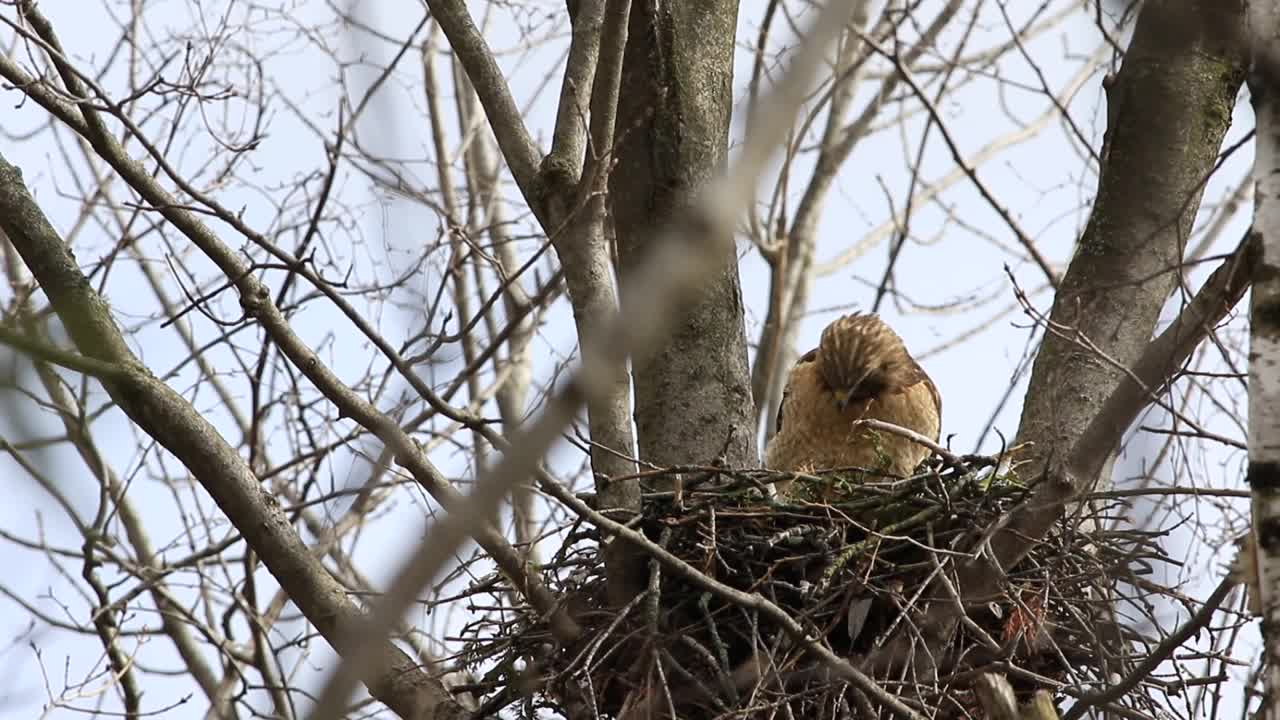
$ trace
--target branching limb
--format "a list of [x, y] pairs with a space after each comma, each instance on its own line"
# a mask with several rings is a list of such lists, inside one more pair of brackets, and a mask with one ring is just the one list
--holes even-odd
[[389, 641], [370, 643], [358, 630], [364, 616], [318, 560], [313, 557], [272, 497], [264, 495], [258, 480], [239, 455], [200, 413], [164, 383], [157, 380], [133, 355], [100, 296], [92, 290], [62, 241], [24, 187], [19, 170], [0, 157], [0, 225], [53, 305], [74, 343], [93, 358], [122, 367], [127, 372], [102, 382], [106, 390], [128, 416], [189, 468], [260, 556], [305, 615], [339, 651], [350, 651], [355, 644], [377, 647], [377, 657], [364, 668], [363, 677], [371, 692], [404, 718], [417, 717], [419, 713], [456, 706], [446, 689]]
[[928, 449], [949, 464], [955, 466], [965, 464], [966, 459], [953, 453], [943, 446], [918, 432], [884, 421], [873, 419], [863, 419], [853, 422], [854, 427], [866, 427], [876, 430], [886, 432], [903, 437]]
[[1063, 720], [1076, 720], [1094, 707], [1120, 698], [1139, 684], [1148, 680], [1153, 672], [1163, 663], [1170, 659], [1181, 646], [1213, 621], [1216, 612], [1221, 604], [1238, 583], [1233, 579], [1224, 579], [1195, 614], [1168, 636], [1156, 647], [1145, 654], [1141, 662], [1126, 675], [1103, 690], [1086, 695], [1079, 696], [1070, 711], [1066, 713]]
[[[1010, 568], [1025, 556], [1035, 539], [1042, 538], [1072, 500], [1089, 491], [1126, 429], [1166, 384], [1171, 381], [1188, 357], [1218, 322], [1237, 304], [1250, 284], [1250, 269], [1257, 258], [1251, 231], [1234, 251], [1210, 277], [1173, 322], [1147, 346], [1122, 382], [1109, 394], [1066, 458], [1047, 469], [1029, 500], [1006, 517], [1001, 528], [991, 538], [989, 552], [956, 568], [961, 590], [968, 603], [995, 595], [1003, 579], [1001, 568]], [[953, 606], [942, 604], [935, 605], [926, 624], [932, 632], [943, 633], [958, 619]], [[886, 661], [901, 649], [888, 645], [879, 660]]]
[[594, 104], [594, 93], [589, 90], [596, 74], [597, 60], [604, 46], [601, 29], [607, 0], [579, 0], [570, 4], [571, 36], [550, 149], [542, 164], [544, 179], [555, 178], [556, 190], [570, 188], [577, 184], [582, 174], [587, 147], [587, 128], [589, 104]]
[[541, 193], [538, 176], [541, 153], [524, 124], [521, 111], [511, 94], [501, 70], [481, 33], [474, 23], [464, 2], [460, 0], [425, 0], [433, 17], [440, 26], [475, 88], [503, 155], [521, 192], [537, 213], [535, 200]]
[[[257, 320], [289, 360], [336, 406], [342, 416], [349, 417], [372, 432], [393, 451], [395, 457], [433, 497], [448, 509], [455, 507], [462, 498], [402, 427], [339, 379], [294, 331], [278, 306], [273, 302], [266, 286], [254, 276], [241, 255], [223, 242], [197, 215], [183, 206], [132, 158], [106, 129], [98, 110], [86, 100], [77, 106], [84, 121], [75, 122], [77, 116], [64, 112], [73, 128], [82, 133], [100, 155], [136, 191], [209, 258], [234, 282], [246, 313]], [[211, 207], [217, 216], [246, 236], [299, 267], [296, 272], [314, 284], [378, 347], [417, 392], [452, 419], [473, 421], [450, 411], [410, 367], [329, 284], [247, 226], [239, 216], [196, 192], [168, 168], [167, 173], [183, 186], [184, 191]], [[552, 625], [564, 640], [576, 636], [577, 626], [558, 605], [543, 583], [526, 565], [524, 559], [491, 523], [479, 523], [474, 529], [475, 538], [517, 588], [521, 588], [534, 606], [554, 619]], [[62, 79], [76, 97], [88, 98], [83, 78], [61, 55], [54, 56]], [[24, 88], [28, 95], [52, 112], [63, 107], [57, 98], [37, 84]], [[32, 23], [54, 50], [61, 52], [51, 27], [33, 8], [27, 10]], [[15, 80], [22, 73], [5, 58], [0, 56], [0, 75]], [[148, 148], [156, 162], [164, 162], [137, 128], [121, 116], [140, 143]]]
[[[45, 362], [79, 372], [99, 379], [107, 380], [128, 376], [128, 369], [85, 355], [67, 351], [32, 337], [27, 334], [9, 327], [0, 326], [0, 343]], [[4, 240], [2, 228], [0, 230], [0, 241]]]

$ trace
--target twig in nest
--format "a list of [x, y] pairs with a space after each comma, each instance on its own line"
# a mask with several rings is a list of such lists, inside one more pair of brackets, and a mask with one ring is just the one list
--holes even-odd
[[[891, 485], [849, 483], [847, 497], [836, 503], [778, 504], [749, 492], [719, 494], [708, 491], [686, 494], [684, 507], [650, 496], [641, 514], [609, 541], [635, 543], [649, 555], [651, 589], [616, 613], [605, 603], [605, 571], [598, 556], [600, 536], [610, 537], [615, 527], [572, 508], [600, 533], [576, 533], [574, 544], [543, 569], [567, 604], [588, 609], [580, 618], [587, 633], [582, 644], [546, 661], [548, 674], [565, 678], [568, 671], [587, 694], [600, 693], [582, 712], [617, 716], [622, 711], [665, 713], [671, 708], [684, 717], [712, 716], [825, 718], [845, 707], [869, 716], [890, 714], [883, 698], [895, 699], [917, 717], [963, 710], [978, 671], [992, 671], [1003, 658], [1016, 670], [1004, 670], [1022, 706], [1039, 691], [1088, 697], [1083, 689], [1111, 684], [1110, 668], [1138, 666], [1156, 642], [1145, 647], [1107, 629], [1108, 598], [1128, 595], [1116, 582], [1176, 600], [1179, 592], [1138, 576], [1137, 563], [1167, 563], [1155, 533], [1079, 532], [1069, 519], [1060, 522], [1045, 541], [1036, 543], [1002, 581], [1002, 591], [985, 604], [959, 603], [952, 575], [962, 555], [949, 548], [1021, 503], [1031, 490], [1010, 480], [950, 468]], [[468, 656], [492, 666], [547, 644], [546, 620], [523, 605], [501, 622], [469, 626], [473, 635], [489, 627], [494, 637], [469, 644]], [[889, 632], [914, 639], [874, 686], [884, 695], [853, 693], [842, 667], [826, 662], [822, 651], [861, 670], [856, 659], [883, 644]], [[966, 616], [944, 643], [926, 643], [916, 617], [926, 601]], [[1159, 714], [1153, 697], [1161, 687], [1145, 683], [1097, 706], [1122, 716]], [[1015, 614], [1029, 612], [1048, 635], [1028, 647]], [[723, 476], [772, 482], [779, 474], [724, 468]], [[538, 694], [545, 707], [567, 712], [566, 700], [548, 691]], [[483, 591], [509, 603], [505, 587], [488, 582]], [[851, 610], [863, 599], [867, 617]], [[646, 637], [642, 653], [627, 649]], [[1088, 507], [1091, 518], [1112, 511]], [[502, 687], [501, 672], [486, 687]], [[687, 686], [700, 682], [709, 695]], [[1034, 590], [1038, 602], [1022, 604]], [[626, 639], [610, 646], [604, 637]]]
[[917, 432], [892, 423], [870, 418], [857, 420], [853, 423], [854, 427], [863, 426], [901, 436], [927, 448], [950, 463], [959, 465], [959, 458], [936, 442]]

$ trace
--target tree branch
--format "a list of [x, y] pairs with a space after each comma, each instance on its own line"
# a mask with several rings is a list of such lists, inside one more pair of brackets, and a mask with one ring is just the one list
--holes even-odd
[[1219, 606], [1237, 584], [1236, 580], [1228, 578], [1223, 580], [1197, 612], [1144, 656], [1142, 660], [1122, 678], [1100, 691], [1077, 697], [1071, 709], [1061, 720], [1077, 720], [1091, 708], [1120, 698], [1139, 684], [1149, 679], [1150, 675], [1163, 663], [1167, 661], [1181, 645], [1211, 623]]
[[[1238, 37], [1244, 19], [1240, 2], [1157, 0], [1143, 5], [1121, 68], [1107, 87], [1108, 125], [1094, 208], [1055, 298], [1049, 319], [1098, 343], [1099, 348], [1123, 366], [1134, 366], [1147, 347], [1161, 312], [1177, 282], [1179, 267], [1207, 179], [1218, 165], [1218, 154], [1244, 74], [1244, 51]], [[1033, 442], [1038, 450], [1033, 475], [1048, 457], [1065, 459], [1115, 388], [1125, 381], [1123, 373], [1065, 338], [1047, 335], [1035, 359], [1016, 442]]]
[[464, 3], [459, 0], [425, 0], [433, 17], [440, 26], [471, 81], [480, 100], [503, 155], [519, 188], [536, 213], [541, 190], [538, 176], [541, 153], [524, 124], [521, 112], [514, 99], [499, 67], [482, 35], [474, 23]]
[[1042, 538], [1071, 500], [1090, 490], [1128, 428], [1142, 411], [1173, 381], [1183, 364], [1222, 318], [1239, 302], [1250, 285], [1251, 269], [1257, 259], [1257, 243], [1250, 229], [1232, 254], [1213, 272], [1190, 302], [1158, 337], [1151, 341], [1119, 385], [1110, 393], [1093, 419], [1086, 427], [1063, 463], [1050, 469], [1049, 474], [1026, 505], [1009, 516], [1006, 529], [992, 539], [992, 551], [1000, 567], [1008, 568], [1023, 558], [1030, 546], [1026, 538]]
[[[34, 359], [76, 371], [103, 380], [126, 377], [129, 372], [126, 368], [85, 355], [66, 351], [12, 328], [0, 326], [0, 344], [6, 345], [16, 350], [29, 355]], [[5, 240], [4, 232], [0, 229], [0, 241]]]
[[[1250, 283], [1250, 270], [1257, 257], [1256, 243], [1250, 231], [1232, 254], [1218, 267], [1176, 319], [1149, 345], [1124, 379], [1108, 396], [1065, 460], [1047, 468], [1030, 499], [1007, 515], [991, 535], [989, 547], [956, 569], [966, 604], [984, 601], [999, 594], [1006, 570], [1018, 563], [1061, 516], [1068, 504], [1090, 489], [1128, 427], [1143, 409], [1172, 381], [1184, 362], [1218, 322], [1239, 302]], [[935, 603], [922, 626], [934, 640], [947, 636], [959, 616], [955, 605]], [[903, 648], [892, 642], [872, 658], [875, 663], [890, 662]]]
[[570, 11], [571, 36], [550, 149], [542, 164], [544, 173], [554, 178], [558, 190], [569, 189], [577, 184], [582, 175], [587, 145], [588, 110], [594, 94], [588, 95], [588, 90], [596, 73], [597, 59], [604, 45], [602, 29], [606, 0], [579, 0], [569, 5], [577, 7]]
[[[101, 297], [92, 289], [63, 242], [33, 200], [22, 181], [21, 172], [0, 156], [0, 225], [48, 297], [73, 342], [89, 357], [121, 367], [121, 373], [102, 382], [105, 389], [130, 419], [179, 459], [208, 491], [308, 619], [339, 652], [348, 652], [370, 640], [358, 632], [364, 615], [303, 543], [273, 497], [264, 494], [256, 476], [209, 422], [172, 389], [158, 380], [133, 356]], [[377, 655], [361, 675], [371, 694], [406, 719], [439, 712], [441, 717], [462, 717], [462, 711], [442, 684], [388, 640], [376, 641]]]
[[[602, 16], [597, 40], [600, 50], [591, 92], [590, 145], [586, 149], [580, 181], [572, 195], [576, 206], [568, 215], [564, 230], [551, 236], [565, 277], [581, 346], [602, 342], [599, 333], [617, 313], [619, 308], [606, 229], [608, 177], [613, 165], [612, 146], [623, 54], [627, 41], [629, 0], [610, 0], [600, 3]], [[635, 472], [636, 442], [632, 431], [631, 380], [624, 363], [618, 363], [607, 390], [587, 400], [588, 425], [592, 442], [607, 450], [591, 452], [591, 464], [599, 496], [606, 507], [638, 512], [641, 502], [638, 483], [613, 480]], [[626, 546], [618, 545], [604, 548], [610, 601], [621, 606], [642, 589], [643, 567]], [[567, 214], [561, 209], [569, 194], [554, 203], [560, 215]]]
[[[98, 111], [89, 103], [84, 78], [67, 62], [47, 21], [32, 6], [27, 15], [50, 49], [59, 73], [73, 96], [86, 99], [78, 105], [80, 115], [68, 114], [69, 119], [83, 118], [83, 122], [71, 124], [133, 189], [216, 264], [235, 285], [246, 313], [257, 319], [285, 355], [337, 407], [342, 416], [351, 418], [374, 434], [391, 449], [397, 459], [431, 495], [447, 509], [455, 507], [462, 498], [406, 432], [397, 423], [343, 383], [295, 333], [266, 288], [251, 272], [241, 255], [226, 244], [192, 212], [186, 209], [124, 151], [102, 122]], [[264, 237], [247, 226], [239, 216], [195, 191], [165, 164], [159, 152], [124, 115], [116, 116], [186, 192], [200, 200], [219, 218], [257, 244], [276, 254], [316, 287], [378, 347], [416, 391], [452, 419], [468, 422], [473, 418], [456, 416], [403, 360], [334, 289], [293, 256], [271, 245]], [[532, 605], [552, 618], [552, 627], [563, 641], [577, 636], [578, 628], [536, 574], [532, 573], [521, 556], [492, 524], [480, 523], [474, 529], [476, 539], [517, 589], [522, 589]], [[27, 95], [50, 111], [65, 110], [56, 95], [39, 84], [28, 82], [22, 88]], [[0, 75], [13, 81], [26, 76], [6, 58], [0, 55]], [[92, 91], [111, 107], [102, 90], [93, 84]]]

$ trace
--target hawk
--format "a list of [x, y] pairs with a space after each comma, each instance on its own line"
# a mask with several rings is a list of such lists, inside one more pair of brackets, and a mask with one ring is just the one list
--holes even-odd
[[[818, 347], [804, 354], [790, 372], [778, 413], [775, 433], [765, 451], [765, 467], [773, 470], [808, 472], [832, 468], [857, 467], [902, 477], [910, 474], [929, 453], [929, 449], [902, 436], [853, 425], [857, 420], [872, 419], [892, 423], [936, 441], [940, 430], [941, 398], [933, 382], [908, 352], [901, 338], [876, 315], [855, 313], [838, 318], [823, 330]], [[777, 490], [785, 496], [792, 481], [778, 481]]]

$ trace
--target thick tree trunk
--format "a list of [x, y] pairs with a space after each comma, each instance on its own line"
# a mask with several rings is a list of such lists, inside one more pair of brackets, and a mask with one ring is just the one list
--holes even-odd
[[[1032, 475], [1051, 457], [1064, 457], [1125, 375], [1115, 365], [1074, 341], [1076, 332], [1122, 366], [1131, 366], [1150, 342], [1160, 311], [1179, 279], [1181, 255], [1200, 202], [1205, 181], [1214, 166], [1244, 75], [1245, 53], [1239, 42], [1244, 10], [1241, 2], [1162, 0], [1144, 5], [1119, 74], [1107, 82], [1108, 118], [1099, 185], [1093, 210], [1053, 305], [1050, 320], [1063, 334], [1048, 331], [1037, 356], [1024, 405], [1017, 439], [1035, 442]], [[1109, 483], [1107, 462], [1101, 483]]]
[[1249, 83], [1256, 120], [1254, 231], [1258, 240], [1258, 259], [1253, 267], [1250, 321], [1248, 458], [1248, 480], [1251, 487], [1257, 586], [1262, 611], [1265, 649], [1264, 701], [1259, 717], [1280, 718], [1280, 44], [1280, 3], [1276, 0], [1252, 0], [1249, 17], [1253, 59]]
[[[633, 3], [618, 109], [617, 144], [617, 164], [610, 181], [620, 274], [624, 281], [645, 252], [654, 228], [667, 223], [725, 164], [732, 99], [732, 72], [737, 0], [709, 0], [693, 3]], [[677, 325], [669, 343], [633, 369], [636, 427], [641, 458], [662, 465], [713, 462], [718, 456], [734, 466], [758, 463], [736, 253], [727, 251], [720, 269], [706, 278], [704, 299]], [[631, 293], [625, 283], [622, 289], [624, 307]]]
[[[1170, 327], [1153, 344], [1152, 335], [1161, 308], [1177, 280], [1182, 249], [1198, 208], [1204, 184], [1215, 163], [1245, 71], [1244, 10], [1242, 2], [1159, 0], [1144, 4], [1120, 72], [1109, 84], [1109, 123], [1095, 208], [1055, 300], [1048, 329], [1034, 367], [1018, 435], [1019, 441], [1035, 441], [1031, 474], [1048, 469], [1029, 502], [1015, 511], [989, 541], [987, 550], [958, 568], [957, 583], [966, 603], [978, 603], [1000, 594], [1003, 576], [1052, 526], [1070, 501], [1103, 479], [1123, 433], [1150, 400], [1149, 391], [1167, 382], [1204, 337], [1204, 328], [1217, 322], [1243, 293], [1239, 270], [1252, 262], [1244, 242]], [[958, 604], [934, 604], [918, 629], [932, 647], [940, 647], [956, 628]], [[883, 669], [906, 655], [916, 636], [901, 634], [872, 655], [871, 665]], [[1130, 368], [1142, 384], [1133, 382], [1111, 362]]]

